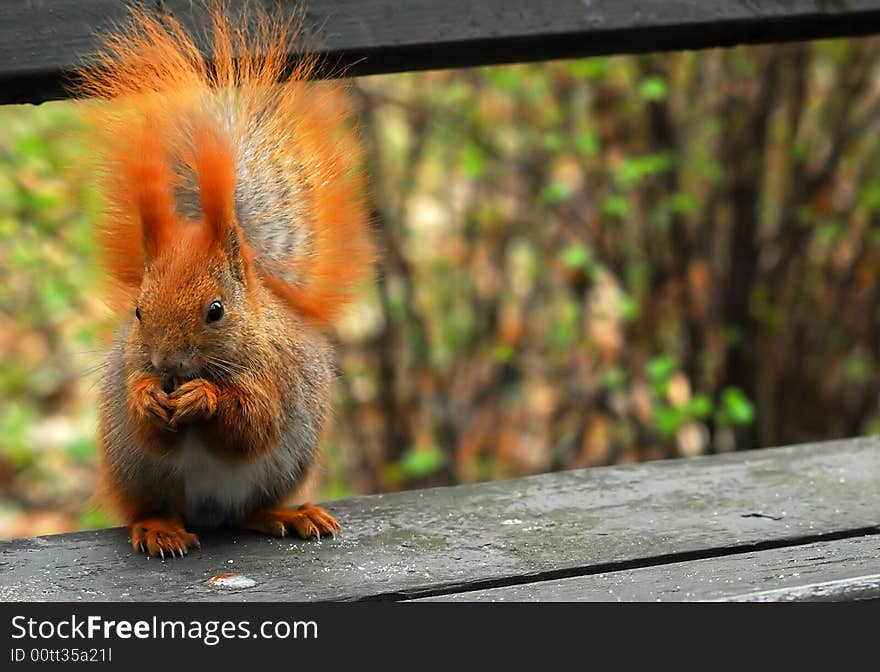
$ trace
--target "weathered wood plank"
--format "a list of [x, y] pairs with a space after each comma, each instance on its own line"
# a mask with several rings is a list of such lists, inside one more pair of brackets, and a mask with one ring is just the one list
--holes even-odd
[[[351, 65], [351, 75], [525, 61], [614, 53], [631, 53], [862, 34], [880, 32], [880, 3], [876, 0], [849, 0], [845, 2], [806, 0], [767, 0], [763, 2], [727, 2], [723, 0], [517, 0], [448, 0], [440, 3], [433, 0], [309, 0], [305, 15], [309, 46], [326, 56], [331, 70], [338, 72], [340, 65]], [[124, 15], [124, 3], [118, 0], [31, 0], [0, 3], [0, 103], [42, 101], [64, 96], [63, 75], [94, 49], [94, 34], [119, 21]], [[185, 0], [162, 0], [159, 4], [188, 23], [193, 12], [202, 13], [201, 4]], [[227, 4], [238, 7], [243, 0], [233, 0]]]
[[524, 602], [583, 601], [839, 601], [859, 599], [880, 599], [880, 534], [742, 553], [634, 569], [424, 598], [420, 601], [485, 602], [514, 601]]
[[[338, 540], [316, 543], [270, 539], [247, 534], [204, 534], [202, 548], [183, 560], [155, 561], [133, 554], [121, 529], [0, 542], [0, 600], [249, 600], [340, 600], [408, 598], [609, 571], [818, 540], [825, 535], [848, 536], [880, 524], [880, 438], [859, 439], [693, 459], [563, 472], [510, 481], [356, 498], [329, 505], [345, 527]], [[205, 584], [211, 576], [234, 570], [256, 581], [256, 586], [236, 592], [219, 592]]]

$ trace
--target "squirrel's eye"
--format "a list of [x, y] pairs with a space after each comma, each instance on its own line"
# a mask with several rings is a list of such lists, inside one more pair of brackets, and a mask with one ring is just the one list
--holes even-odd
[[136, 307], [135, 314], [136, 317], [138, 321], [141, 321], [142, 318], [141, 313], [139, 307]]
[[206, 320], [208, 323], [215, 322], [221, 318], [223, 314], [223, 307], [220, 301], [215, 301], [211, 303], [207, 315]]

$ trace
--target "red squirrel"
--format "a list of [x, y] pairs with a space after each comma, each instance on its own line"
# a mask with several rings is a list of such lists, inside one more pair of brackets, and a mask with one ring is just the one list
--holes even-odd
[[328, 423], [334, 350], [324, 332], [368, 273], [372, 262], [359, 140], [347, 94], [339, 83], [310, 80], [316, 61], [305, 58], [290, 73], [287, 55], [296, 32], [287, 21], [259, 16], [248, 29], [215, 7], [207, 21], [211, 60], [202, 55], [193, 36], [173, 17], [133, 8], [128, 25], [104, 39], [99, 59], [80, 72], [82, 94], [93, 98], [85, 114], [98, 149], [106, 213], [97, 237], [108, 276], [116, 282], [125, 317], [109, 354], [109, 371], [100, 391], [100, 494], [126, 521], [134, 549], [155, 556], [184, 556], [199, 540], [194, 530], [231, 526], [282, 537], [291, 532], [308, 539], [336, 533], [340, 524], [320, 506], [280, 507], [312, 470]]

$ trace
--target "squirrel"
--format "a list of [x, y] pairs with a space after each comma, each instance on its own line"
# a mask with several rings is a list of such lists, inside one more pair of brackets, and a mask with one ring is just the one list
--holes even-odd
[[132, 7], [127, 24], [104, 38], [96, 60], [78, 72], [80, 94], [90, 99], [84, 116], [93, 133], [106, 212], [97, 234], [98, 247], [123, 318], [109, 353], [107, 373], [101, 385], [98, 434], [100, 454], [99, 497], [125, 520], [134, 550], [156, 557], [183, 556], [200, 542], [195, 531], [225, 526], [314, 539], [341, 529], [337, 520], [320, 506], [281, 507], [313, 470], [328, 423], [334, 355], [326, 330], [369, 274], [373, 259], [361, 163], [362, 148], [345, 85], [313, 79], [317, 60], [303, 56], [292, 69], [287, 55], [298, 34], [294, 21], [266, 15], [234, 19], [215, 4], [206, 21], [210, 60], [199, 51], [196, 36], [173, 17]]

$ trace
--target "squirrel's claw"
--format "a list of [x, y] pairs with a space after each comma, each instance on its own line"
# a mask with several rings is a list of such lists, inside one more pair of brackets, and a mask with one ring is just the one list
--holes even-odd
[[215, 414], [217, 407], [218, 391], [215, 385], [209, 381], [200, 378], [185, 382], [168, 396], [168, 403], [173, 409], [168, 425], [173, 429], [183, 423], [201, 419], [207, 419]]
[[170, 429], [170, 421], [172, 417], [172, 413], [168, 396], [161, 387], [161, 378], [151, 377], [142, 381], [133, 391], [131, 405], [136, 414], [165, 429]]
[[277, 537], [286, 537], [289, 531], [295, 531], [298, 536], [304, 539], [318, 539], [323, 535], [331, 535], [335, 537], [335, 533], [341, 529], [339, 523], [324, 508], [305, 504], [295, 509], [273, 509], [265, 510], [253, 516], [245, 523], [245, 527]]
[[187, 532], [179, 522], [171, 519], [153, 518], [134, 523], [129, 526], [133, 548], [154, 557], [160, 557], [164, 562], [166, 551], [172, 557], [184, 557], [188, 548], [198, 545], [198, 537], [194, 534]]

